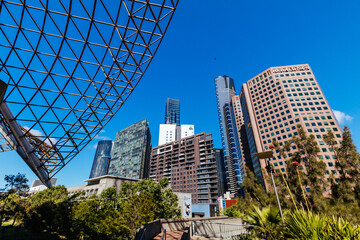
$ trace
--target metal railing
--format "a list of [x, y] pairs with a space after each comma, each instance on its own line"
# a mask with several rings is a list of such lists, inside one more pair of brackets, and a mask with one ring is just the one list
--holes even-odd
[[229, 239], [237, 235], [250, 233], [251, 232], [247, 229], [252, 226], [251, 225], [245, 224], [241, 224], [227, 223], [219, 222], [199, 221], [193, 221], [192, 223], [191, 221], [192, 235], [193, 235], [210, 238], [216, 238]]
[[146, 230], [145, 228], [139, 240], [143, 240], [146, 236]]
[[162, 237], [162, 240], [166, 240], [166, 229], [164, 229]]

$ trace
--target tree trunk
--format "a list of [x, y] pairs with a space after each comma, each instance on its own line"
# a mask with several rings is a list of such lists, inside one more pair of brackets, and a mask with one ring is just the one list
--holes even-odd
[[14, 219], [12, 224], [12, 228], [14, 226], [17, 216], [16, 218], [16, 214], [15, 213]]

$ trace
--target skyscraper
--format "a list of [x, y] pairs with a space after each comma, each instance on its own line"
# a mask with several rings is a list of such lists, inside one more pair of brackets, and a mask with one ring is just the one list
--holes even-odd
[[225, 167], [224, 162], [225, 164], [224, 157], [224, 153], [223, 149], [214, 149], [215, 154], [216, 166], [216, 170], [218, 178], [218, 184], [217, 182], [218, 188], [218, 194], [219, 196], [223, 196], [225, 194], [226, 190], [226, 184], [227, 186], [226, 178]]
[[241, 106], [240, 95], [236, 95], [232, 97], [232, 103], [231, 103], [234, 114], [236, 124], [238, 133], [239, 141], [241, 149], [242, 157], [244, 163], [248, 166], [250, 170], [254, 170], [252, 168], [251, 155], [246, 134], [246, 133]]
[[165, 124], [176, 124], [178, 127], [180, 124], [180, 102], [181, 101], [169, 98], [168, 98], [166, 102], [165, 113]]
[[147, 120], [145, 119], [140, 121], [118, 132], [117, 132], [112, 152], [108, 174], [111, 175], [129, 178], [138, 179], [147, 178], [149, 175], [149, 165], [151, 150], [151, 136]]
[[[336, 177], [338, 171], [335, 166], [334, 155], [331, 148], [325, 144], [322, 138], [329, 130], [333, 131], [338, 142], [342, 140], [342, 134], [334, 115], [309, 65], [307, 64], [278, 67], [271, 67], [248, 81], [243, 86], [240, 95], [241, 106], [243, 113], [244, 124], [246, 131], [250, 152], [255, 153], [269, 150], [273, 140], [277, 141], [281, 146], [287, 141], [298, 134], [296, 127], [299, 123], [307, 133], [314, 135], [320, 149], [318, 156], [319, 160], [323, 160], [326, 164], [326, 176], [330, 176], [331, 172]], [[262, 173], [261, 169], [265, 167], [265, 160], [260, 160], [252, 154], [251, 158], [255, 174], [260, 180], [264, 181], [264, 177]], [[276, 153], [271, 162], [275, 169], [275, 172], [285, 172], [287, 161], [281, 156]], [[291, 155], [297, 150], [295, 145], [291, 145]]]
[[237, 130], [234, 112], [231, 102], [233, 96], [235, 96], [235, 91], [234, 80], [227, 76], [220, 76], [215, 79], [215, 87], [217, 103], [219, 121], [221, 137], [222, 146], [224, 151], [224, 158], [225, 164], [228, 189], [231, 193], [237, 193], [239, 190], [244, 177], [244, 166], [241, 153], [241, 149], [238, 136], [237, 135]]
[[103, 141], [99, 141], [97, 147], [92, 167], [90, 175], [89, 179], [90, 178], [95, 178], [101, 176], [106, 175], [108, 171], [109, 163], [111, 155], [112, 141], [113, 140], [101, 140]]

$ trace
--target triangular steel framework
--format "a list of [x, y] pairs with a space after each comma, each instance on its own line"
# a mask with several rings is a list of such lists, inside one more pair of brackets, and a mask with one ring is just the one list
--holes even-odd
[[4, 84], [0, 84], [0, 92], [6, 90], [3, 99], [0, 99], [0, 152], [15, 149], [45, 185], [51, 187], [50, 179], [83, 149], [103, 128], [121, 107], [130, 95], [147, 69], [163, 38], [175, 11], [179, 0], [121, 0], [117, 1], [103, 0], [32, 0], [6, 1], [0, 0], [0, 79]]

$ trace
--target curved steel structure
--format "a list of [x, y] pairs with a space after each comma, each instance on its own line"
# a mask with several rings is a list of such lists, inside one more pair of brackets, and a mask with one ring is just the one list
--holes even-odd
[[0, 0], [0, 137], [0, 152], [15, 149], [45, 185], [51, 187], [50, 179], [73, 158], [94, 138], [116, 113], [133, 91], [149, 65], [161, 42], [177, 6], [179, 0], [56, 0], [10, 1]]

